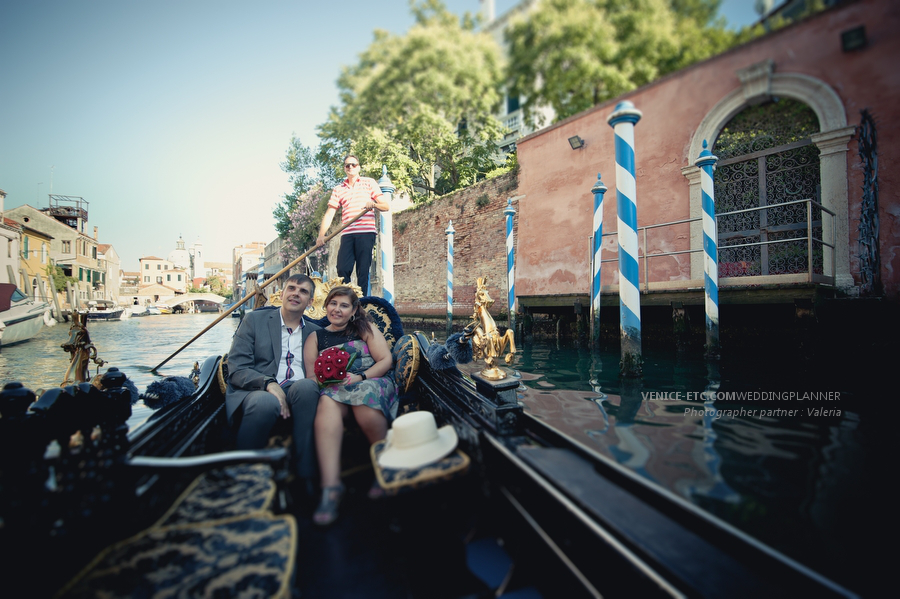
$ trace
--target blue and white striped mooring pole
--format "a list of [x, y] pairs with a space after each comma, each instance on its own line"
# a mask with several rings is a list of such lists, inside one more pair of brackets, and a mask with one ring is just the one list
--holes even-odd
[[717, 157], [713, 155], [707, 147], [707, 141], [703, 140], [703, 149], [695, 163], [701, 170], [702, 217], [703, 233], [705, 296], [706, 328], [706, 358], [715, 359], [720, 358], [719, 329], [718, 270], [717, 245], [717, 227], [714, 198], [713, 168], [717, 161]]
[[[394, 301], [394, 288], [393, 265], [394, 256], [392, 234], [392, 215], [390, 209], [380, 213], [381, 260], [381, 266], [383, 298], [393, 305]], [[383, 164], [382, 169], [383, 173], [378, 182], [382, 192], [390, 206], [395, 188], [387, 174], [387, 167]]]
[[262, 287], [265, 280], [264, 267], [264, 255], [260, 255], [260, 259], [257, 276], [256, 287], [257, 295], [253, 302], [256, 307], [264, 305], [264, 295], [262, 291]]
[[506, 209], [504, 211], [506, 218], [506, 242], [507, 264], [508, 274], [507, 278], [508, 286], [508, 325], [515, 336], [515, 316], [516, 312], [515, 289], [515, 276], [514, 267], [515, 263], [513, 229], [513, 222], [515, 210], [512, 206], [512, 198], [508, 198]]
[[260, 290], [265, 280], [264, 265], [264, 256], [261, 255], [258, 269], [257, 282], [257, 290]]
[[608, 124], [614, 128], [615, 138], [616, 181], [618, 221], [617, 226], [619, 248], [619, 272], [621, 356], [620, 365], [620, 375], [636, 377], [642, 375], [642, 359], [637, 220], [635, 171], [634, 126], [643, 115], [631, 102], [623, 101], [616, 106], [613, 113], [608, 117]]
[[452, 334], [453, 300], [453, 236], [456, 232], [453, 228], [451, 219], [445, 232], [447, 235], [447, 313], [446, 334], [448, 338]]
[[594, 347], [598, 347], [600, 338], [600, 307], [601, 270], [602, 222], [602, 215], [604, 194], [608, 189], [601, 179], [602, 174], [598, 173], [596, 182], [591, 189], [594, 199], [593, 228], [592, 279], [591, 326], [591, 342]]

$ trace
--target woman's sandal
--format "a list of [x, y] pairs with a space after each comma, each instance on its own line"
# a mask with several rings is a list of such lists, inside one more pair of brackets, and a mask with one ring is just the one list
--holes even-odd
[[338, 515], [338, 508], [345, 489], [343, 484], [335, 486], [322, 488], [322, 497], [320, 503], [313, 516], [313, 522], [320, 526], [325, 526], [329, 525], [335, 521]]

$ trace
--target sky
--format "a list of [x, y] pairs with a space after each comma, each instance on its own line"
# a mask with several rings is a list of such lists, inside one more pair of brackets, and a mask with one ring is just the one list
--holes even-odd
[[[413, 23], [406, 0], [322, 2], [318, 0], [261, 0], [254, 2], [226, 0], [32, 0], [0, 3], [0, 188], [7, 193], [5, 209], [27, 204], [46, 209], [49, 194], [77, 196], [88, 202], [88, 235], [98, 226], [100, 243], [113, 244], [125, 271], [137, 271], [139, 257], [167, 257], [181, 236], [188, 247], [202, 241], [206, 261], [230, 262], [234, 246], [256, 241], [271, 242], [276, 236], [272, 211], [291, 188], [280, 164], [294, 134], [305, 146], [317, 146], [316, 127], [326, 120], [329, 107], [338, 104], [336, 81], [343, 66], [352, 65], [372, 41], [375, 28], [402, 35]], [[754, 0], [722, 0], [721, 13], [733, 29], [755, 21]], [[455, 14], [479, 11], [479, 0], [444, 0]], [[495, 0], [498, 17], [518, 3], [513, 0]]]

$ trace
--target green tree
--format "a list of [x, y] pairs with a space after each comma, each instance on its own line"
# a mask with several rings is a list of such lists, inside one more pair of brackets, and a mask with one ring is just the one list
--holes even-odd
[[279, 237], [284, 238], [291, 230], [290, 214], [296, 206], [298, 196], [309, 190], [314, 183], [313, 170], [316, 165], [312, 151], [301, 143], [296, 137], [292, 136], [289, 147], [286, 153], [284, 162], [280, 164], [281, 169], [289, 175], [289, 180], [293, 188], [292, 192], [285, 194], [283, 200], [276, 207], [273, 213], [276, 221], [275, 227]]
[[724, 20], [712, 20], [718, 8], [718, 0], [544, 0], [535, 11], [519, 19], [506, 31], [511, 53], [508, 79], [511, 89], [525, 99], [523, 107], [527, 119], [533, 124], [544, 125], [539, 107], [552, 107], [556, 120], [561, 120], [650, 82], [668, 73], [723, 51], [738, 41], [737, 34], [726, 30]]
[[217, 275], [213, 275], [208, 277], [206, 283], [212, 293], [219, 295], [224, 295], [225, 290], [225, 286], [222, 278]]
[[474, 182], [495, 167], [496, 147], [494, 142], [502, 137], [502, 129], [493, 114], [501, 99], [499, 87], [503, 74], [501, 54], [496, 42], [486, 33], [475, 32], [473, 20], [467, 15], [461, 19], [449, 13], [439, 0], [427, 0], [410, 4], [416, 22], [405, 35], [398, 36], [376, 30], [374, 42], [361, 56], [356, 65], [344, 68], [338, 80], [340, 103], [331, 109], [328, 120], [318, 127], [320, 142], [319, 159], [339, 168], [343, 154], [351, 152], [358, 156], [363, 166], [362, 172], [379, 177], [381, 164], [386, 165], [396, 189], [412, 191], [417, 202], [416, 190], [441, 194]]
[[[292, 261], [308, 249], [314, 246], [331, 191], [325, 188], [321, 183], [318, 183], [309, 190], [297, 196], [296, 204], [289, 217], [291, 227], [287, 235], [283, 236], [282, 259], [286, 262]], [[316, 250], [313, 255], [317, 260], [317, 267], [321, 269], [327, 254], [327, 245]]]

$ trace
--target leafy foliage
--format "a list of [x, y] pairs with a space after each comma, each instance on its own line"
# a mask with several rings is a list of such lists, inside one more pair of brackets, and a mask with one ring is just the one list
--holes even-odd
[[209, 288], [210, 292], [224, 297], [230, 299], [232, 295], [232, 288], [226, 288], [223, 279], [217, 275], [213, 275], [208, 277], [206, 283]]
[[[309, 248], [314, 246], [322, 218], [327, 208], [327, 203], [330, 196], [330, 189], [325, 189], [321, 183], [317, 183], [310, 190], [298, 195], [293, 209], [289, 215], [290, 230], [283, 238], [285, 242], [282, 248], [282, 257], [285, 261], [290, 262], [298, 257]], [[320, 247], [312, 254], [318, 261], [317, 267], [321, 269], [327, 254], [327, 246]]]
[[[282, 257], [290, 262], [315, 243], [319, 225], [326, 210], [328, 195], [325, 191], [331, 189], [339, 180], [333, 168], [325, 164], [295, 137], [292, 138], [284, 159], [280, 166], [288, 175], [293, 189], [274, 210], [273, 214], [276, 220], [276, 229], [279, 235], [285, 242], [282, 249]], [[327, 250], [323, 247], [316, 251], [315, 255], [320, 259], [325, 257]]]
[[281, 169], [289, 175], [289, 181], [293, 187], [292, 192], [285, 195], [281, 203], [275, 208], [273, 215], [276, 220], [275, 226], [279, 236], [283, 238], [290, 232], [291, 225], [289, 216], [296, 206], [298, 195], [307, 192], [313, 184], [312, 174], [314, 167], [314, 159], [311, 150], [300, 142], [296, 137], [292, 137], [285, 159], [280, 165]]
[[498, 89], [503, 73], [499, 48], [489, 34], [475, 32], [471, 17], [459, 19], [447, 11], [439, 0], [427, 0], [411, 6], [416, 22], [405, 35], [397, 36], [376, 30], [374, 43], [360, 55], [358, 64], [344, 68], [338, 80], [340, 105], [332, 108], [326, 122], [319, 126], [319, 161], [339, 167], [341, 156], [351, 151], [361, 160], [363, 173], [377, 173], [385, 164], [398, 191], [410, 191], [418, 202], [424, 199], [415, 192], [444, 193], [474, 182], [495, 167], [496, 139], [502, 138], [502, 130], [492, 113], [502, 99]]
[[77, 285], [78, 279], [70, 276], [66, 276], [64, 271], [60, 266], [53, 264], [48, 264], [46, 267], [47, 274], [52, 276], [54, 286], [56, 292], [62, 292], [67, 290], [67, 281]]
[[561, 120], [648, 83], [668, 73], [723, 51], [738, 41], [738, 35], [725, 29], [723, 21], [710, 22], [718, 7], [718, 0], [544, 0], [536, 10], [513, 24], [507, 32], [511, 58], [508, 79], [513, 92], [525, 98], [523, 107], [527, 120], [536, 125], [544, 124], [538, 107], [549, 106], [554, 110], [556, 119]]

